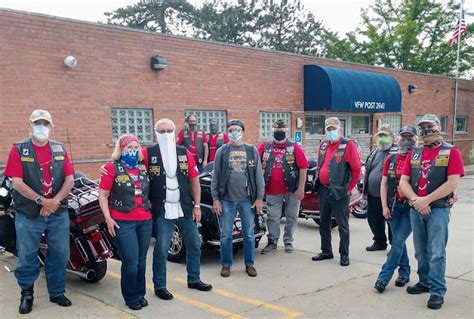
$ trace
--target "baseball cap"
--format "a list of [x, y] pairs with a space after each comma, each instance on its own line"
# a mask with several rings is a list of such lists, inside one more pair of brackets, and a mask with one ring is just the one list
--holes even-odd
[[231, 126], [235, 126], [233, 125], [240, 126], [244, 132], [245, 130], [245, 129], [244, 125], [241, 120], [237, 119], [232, 119], [227, 122], [227, 129]]
[[42, 119], [48, 121], [52, 126], [53, 124], [52, 118], [49, 112], [45, 110], [37, 109], [32, 112], [30, 116], [30, 122], [34, 122]]
[[336, 117], [330, 117], [325, 120], [325, 129], [327, 129], [329, 127], [340, 127], [340, 120]]
[[410, 125], [406, 125], [402, 127], [401, 128], [399, 132], [399, 134], [406, 133], [410, 133], [414, 135], [417, 135], [417, 132], [415, 127]]
[[417, 124], [418, 125], [422, 124], [420, 123], [425, 123], [440, 124], [440, 120], [439, 119], [436, 115], [432, 114], [424, 114], [422, 118]]
[[279, 129], [283, 128], [287, 128], [287, 125], [283, 120], [279, 119], [277, 120], [273, 123], [273, 128], [277, 128]]
[[378, 129], [377, 133], [374, 135], [376, 136], [380, 134], [390, 135], [392, 136], [394, 135], [390, 128], [389, 124], [382, 124]]

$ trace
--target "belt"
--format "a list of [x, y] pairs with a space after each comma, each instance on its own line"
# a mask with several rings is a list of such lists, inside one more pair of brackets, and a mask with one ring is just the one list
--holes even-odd
[[330, 185], [325, 185], [321, 184], [321, 186], [326, 188], [329, 189], [330, 189]]
[[406, 198], [405, 200], [396, 199], [396, 202], [402, 204], [409, 204], [409, 202]]

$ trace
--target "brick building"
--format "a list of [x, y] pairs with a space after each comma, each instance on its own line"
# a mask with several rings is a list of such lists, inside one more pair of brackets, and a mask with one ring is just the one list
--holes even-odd
[[[396, 129], [402, 125], [415, 123], [417, 117], [429, 112], [441, 117], [446, 140], [452, 142], [454, 103], [454, 79], [450, 78], [349, 63], [305, 56], [196, 40], [6, 9], [0, 9], [0, 115], [3, 121], [0, 131], [3, 137], [0, 146], [0, 170], [4, 165], [12, 143], [28, 135], [28, 116], [33, 109], [44, 108], [51, 112], [55, 126], [52, 138], [64, 142], [72, 156], [76, 169], [97, 177], [98, 167], [109, 158], [113, 148], [113, 140], [122, 133], [131, 132], [138, 134], [144, 143], [154, 143], [153, 123], [161, 117], [170, 117], [181, 129], [185, 114], [197, 113], [205, 129], [209, 118], [217, 118], [223, 126], [226, 119], [241, 118], [246, 125], [246, 142], [254, 143], [269, 136], [272, 121], [279, 116], [290, 123], [292, 137], [302, 131], [303, 145], [309, 157], [314, 157], [317, 145], [322, 137], [322, 124], [326, 116], [336, 115], [344, 120], [346, 135], [358, 140], [365, 155], [372, 144], [372, 135], [379, 123], [388, 122]], [[398, 82], [401, 99], [401, 112], [386, 113], [348, 109], [343, 111], [329, 108], [314, 110], [305, 104], [304, 65], [314, 65], [377, 73], [390, 76]], [[467, 164], [474, 145], [474, 81], [460, 80], [459, 85], [455, 140]], [[157, 71], [150, 69], [150, 57], [160, 55], [167, 60], [167, 68]], [[76, 68], [65, 68], [64, 57], [73, 55], [78, 61]], [[416, 91], [409, 93], [408, 85], [417, 86]]]

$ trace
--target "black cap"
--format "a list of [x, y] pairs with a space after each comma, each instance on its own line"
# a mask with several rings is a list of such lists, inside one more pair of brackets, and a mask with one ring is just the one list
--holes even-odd
[[244, 132], [245, 130], [245, 129], [244, 125], [241, 120], [237, 119], [232, 119], [227, 122], [227, 129], [231, 126], [235, 126], [233, 125], [240, 126]]
[[399, 134], [406, 133], [410, 133], [414, 135], [417, 135], [417, 131], [415, 127], [414, 126], [406, 125], [402, 127], [401, 128], [399, 132]]

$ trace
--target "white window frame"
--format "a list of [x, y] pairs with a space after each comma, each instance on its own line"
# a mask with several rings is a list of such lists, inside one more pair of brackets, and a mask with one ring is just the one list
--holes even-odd
[[[445, 115], [441, 115], [443, 116], [440, 116], [440, 121], [441, 133], [443, 134], [447, 134], [448, 118], [449, 117]], [[443, 127], [442, 123], [443, 125], [443, 118], [444, 120], [444, 127]]]
[[267, 139], [272, 138], [272, 127], [274, 122], [279, 119], [285, 121], [288, 126], [288, 132], [287, 137], [291, 137], [291, 112], [260, 112], [259, 117], [259, 139]]
[[383, 124], [389, 124], [392, 132], [399, 132], [401, 127], [401, 115], [384, 115], [382, 120]]
[[226, 110], [221, 110], [187, 109], [185, 112], [185, 118], [190, 115], [196, 116], [198, 120], [198, 130], [202, 130], [206, 132], [210, 132], [209, 124], [211, 119], [217, 120], [220, 132], [226, 132], [227, 114]]
[[[467, 133], [468, 125], [468, 116], [456, 116], [455, 125], [455, 132], [456, 134], [463, 133]], [[457, 130], [457, 123], [458, 119], [464, 119], [465, 121], [465, 123], [464, 130], [460, 131]]]
[[[371, 117], [370, 115], [362, 114], [351, 114], [350, 119], [349, 118], [350, 122], [348, 128], [348, 130], [350, 130], [348, 135], [351, 136], [365, 136], [370, 134], [371, 128]], [[353, 116], [354, 117], [364, 117], [368, 118], [368, 128], [367, 126], [368, 131], [365, 133], [352, 133]]]
[[153, 109], [149, 108], [111, 108], [112, 136], [113, 143], [115, 143], [119, 137], [125, 134], [132, 134], [136, 136], [141, 144], [151, 144], [154, 142], [153, 115]]

